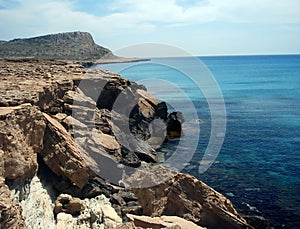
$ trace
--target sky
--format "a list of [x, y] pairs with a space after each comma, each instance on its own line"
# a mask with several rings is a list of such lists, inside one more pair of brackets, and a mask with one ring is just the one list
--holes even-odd
[[300, 54], [300, 0], [39, 0], [0, 0], [0, 40], [10, 40], [16, 38], [20, 38], [71, 31], [81, 31], [90, 32], [94, 38], [95, 42], [114, 51], [132, 45], [146, 43], [157, 43], [171, 45], [185, 50], [193, 55], [237, 55], [260, 54]]

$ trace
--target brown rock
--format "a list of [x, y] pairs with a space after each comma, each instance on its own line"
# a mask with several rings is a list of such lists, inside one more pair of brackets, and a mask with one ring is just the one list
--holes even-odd
[[55, 202], [54, 212], [55, 214], [56, 215], [61, 212], [62, 212], [73, 215], [80, 214], [78, 213], [84, 209], [83, 203], [79, 198], [75, 198], [69, 195], [65, 194], [62, 194], [58, 196]]
[[117, 141], [115, 137], [107, 134], [105, 134], [98, 130], [94, 129], [92, 132], [92, 138], [96, 144], [103, 147], [106, 151], [117, 156], [120, 156], [121, 154], [121, 147], [119, 143]]
[[[136, 194], [145, 214], [151, 216], [173, 215], [178, 216], [195, 223], [200, 226], [211, 228], [250, 228], [246, 221], [237, 213], [229, 199], [228, 199], [222, 195], [194, 177], [186, 174], [179, 173], [175, 173], [162, 167], [158, 167], [153, 171], [149, 172], [143, 171], [139, 171], [126, 181], [128, 183], [145, 185], [138, 188], [134, 188], [133, 191]], [[154, 174], [163, 174], [162, 177], [157, 176]]]
[[55, 119], [44, 113], [44, 116], [47, 124], [45, 132], [44, 143], [44, 149], [40, 153], [48, 167], [57, 175], [67, 178], [72, 182], [79, 188], [83, 188], [90, 178], [92, 178], [96, 175], [90, 167], [91, 166], [96, 166], [96, 164], [87, 154], [81, 147], [79, 147], [75, 141], [62, 125], [57, 121]]
[[[27, 60], [21, 61], [0, 60], [0, 78], [1, 82], [0, 87], [0, 106], [16, 106], [27, 102], [39, 106], [43, 111], [47, 111], [56, 107], [55, 110], [61, 110], [61, 105], [59, 101], [67, 91], [71, 90], [74, 86], [73, 80], [79, 76], [83, 77], [84, 70], [80, 68], [80, 65], [76, 65], [72, 72], [68, 70], [68, 66], [66, 63], [58, 61], [52, 61], [28, 59]], [[74, 73], [77, 71], [80, 72], [80, 75]], [[10, 80], [1, 80], [6, 78]], [[48, 77], [50, 73], [51, 78]]]
[[71, 90], [66, 92], [63, 97], [63, 101], [70, 104], [74, 104], [82, 106], [91, 108], [95, 108], [96, 106], [96, 102], [91, 98], [87, 96], [78, 88], [75, 89], [77, 90]]
[[[69, 131], [71, 129], [76, 133], [81, 130], [86, 130], [87, 128], [87, 126], [86, 125], [82, 123], [78, 120], [71, 116], [67, 116], [67, 117], [63, 119], [62, 123], [66, 126]], [[76, 130], [73, 130], [74, 129]]]
[[120, 225], [118, 225], [113, 229], [141, 229], [141, 227], [139, 227], [135, 226], [134, 222], [127, 222]]
[[140, 216], [129, 214], [127, 214], [128, 219], [133, 222], [136, 227], [147, 228], [151, 228], [156, 229], [165, 228], [169, 229], [173, 228], [180, 229], [200, 229], [204, 228], [197, 225], [182, 218], [175, 216], [164, 216], [158, 217]]
[[137, 89], [135, 94], [137, 94], [135, 95], [139, 98], [142, 98], [146, 100], [153, 106], [157, 106], [159, 102], [158, 101], [155, 97], [153, 97], [150, 93], [145, 90], [139, 89]]
[[138, 101], [138, 104], [139, 110], [144, 117], [146, 118], [150, 118], [154, 116], [155, 112], [155, 110], [153, 106], [146, 100], [142, 98], [141, 97]]
[[23, 217], [22, 214], [22, 208], [11, 200], [10, 197], [10, 191], [7, 186], [4, 182], [4, 178], [0, 177], [0, 224], [0, 228], [27, 228]]
[[33, 177], [37, 170], [37, 157], [36, 152], [40, 151], [43, 145], [43, 140], [45, 125], [42, 115], [38, 108], [29, 104], [23, 104], [23, 105], [12, 107], [0, 107], [0, 147], [3, 151], [3, 155], [1, 158], [4, 162], [4, 168], [2, 172], [5, 179], [12, 181], [21, 181]]

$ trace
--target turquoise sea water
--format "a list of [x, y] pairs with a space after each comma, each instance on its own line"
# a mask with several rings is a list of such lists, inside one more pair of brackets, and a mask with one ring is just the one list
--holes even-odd
[[[211, 130], [211, 110], [208, 104], [208, 98], [214, 99], [214, 92], [206, 94], [204, 91], [216, 86], [207, 84], [202, 80], [202, 85], [198, 85], [190, 79], [196, 77], [210, 77], [204, 68], [194, 66], [196, 62], [189, 57], [183, 58], [176, 58], [154, 59], [150, 62], [142, 62], [133, 64], [107, 64], [99, 67], [119, 72], [123, 76], [134, 81], [140, 81], [150, 88], [154, 95], [160, 99], [168, 102], [170, 108], [180, 109], [184, 114], [187, 124], [190, 120], [191, 109], [187, 104], [187, 99], [191, 101], [199, 118], [204, 122], [200, 126], [200, 137], [197, 141], [197, 147], [190, 162], [185, 165], [184, 172], [194, 175], [230, 198], [237, 208], [243, 213], [261, 215], [270, 220], [272, 228], [300, 228], [300, 55], [271, 55], [269, 56], [233, 56], [197, 57], [205, 64], [216, 80], [225, 101], [227, 122], [224, 142], [218, 156], [212, 166], [205, 173], [199, 173], [199, 162], [202, 158], [208, 143]], [[175, 142], [171, 142], [159, 149], [167, 155], [179, 145]], [[188, 69], [193, 76], [188, 76], [179, 69]], [[183, 130], [193, 134], [193, 126]], [[170, 65], [159, 64], [163, 59], [166, 64], [169, 60]], [[186, 146], [185, 151], [192, 151]]]

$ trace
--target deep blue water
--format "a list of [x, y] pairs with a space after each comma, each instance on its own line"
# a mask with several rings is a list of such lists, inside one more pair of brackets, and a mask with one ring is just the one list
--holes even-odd
[[[131, 64], [116, 64], [100, 65], [101, 68], [117, 71], [123, 76], [134, 81], [139, 81], [148, 87], [150, 92], [160, 99], [168, 102], [170, 109], [182, 110], [186, 121], [184, 130], [189, 142], [182, 147], [184, 151], [194, 153], [190, 162], [185, 164], [183, 171], [192, 174], [230, 198], [236, 207], [243, 213], [261, 215], [270, 220], [272, 226], [276, 228], [300, 228], [300, 55], [273, 55], [269, 56], [232, 56], [198, 57], [206, 66], [199, 66], [199, 63], [192, 58], [174, 58], [154, 59], [150, 62], [143, 62]], [[199, 164], [207, 147], [212, 127], [211, 110], [207, 104], [212, 102], [219, 110], [217, 85], [219, 86], [225, 102], [227, 123], [224, 142], [218, 156], [211, 167], [203, 173], [199, 173]], [[170, 152], [178, 147], [178, 142], [171, 142], [159, 149], [165, 153], [166, 159], [170, 156]], [[191, 105], [196, 108], [196, 113], [203, 122], [200, 126], [200, 136], [199, 141], [196, 135], [198, 126], [192, 113]], [[206, 84], [206, 79], [211, 78], [210, 72], [218, 83], [214, 85], [210, 82]], [[195, 150], [189, 148], [193, 141], [197, 141]], [[190, 79], [201, 79], [201, 84]], [[222, 112], [215, 117], [220, 118]], [[218, 113], [218, 109], [213, 111]]]

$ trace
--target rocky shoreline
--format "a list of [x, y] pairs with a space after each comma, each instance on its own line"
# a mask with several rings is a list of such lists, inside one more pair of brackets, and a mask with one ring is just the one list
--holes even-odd
[[[0, 59], [0, 66], [0, 147], [0, 198], [1, 228], [184, 228], [252, 228], [233, 206], [231, 201], [194, 177], [155, 165], [157, 158], [155, 147], [161, 139], [161, 133], [168, 135], [170, 131], [180, 136], [180, 131], [172, 126], [176, 122], [183, 122], [174, 113], [169, 115], [165, 102], [160, 102], [149, 94], [144, 86], [129, 81], [114, 73], [99, 69], [88, 69], [74, 62], [36, 59]], [[150, 123], [157, 118], [163, 125], [150, 128]], [[166, 125], [166, 129], [158, 128]]]

